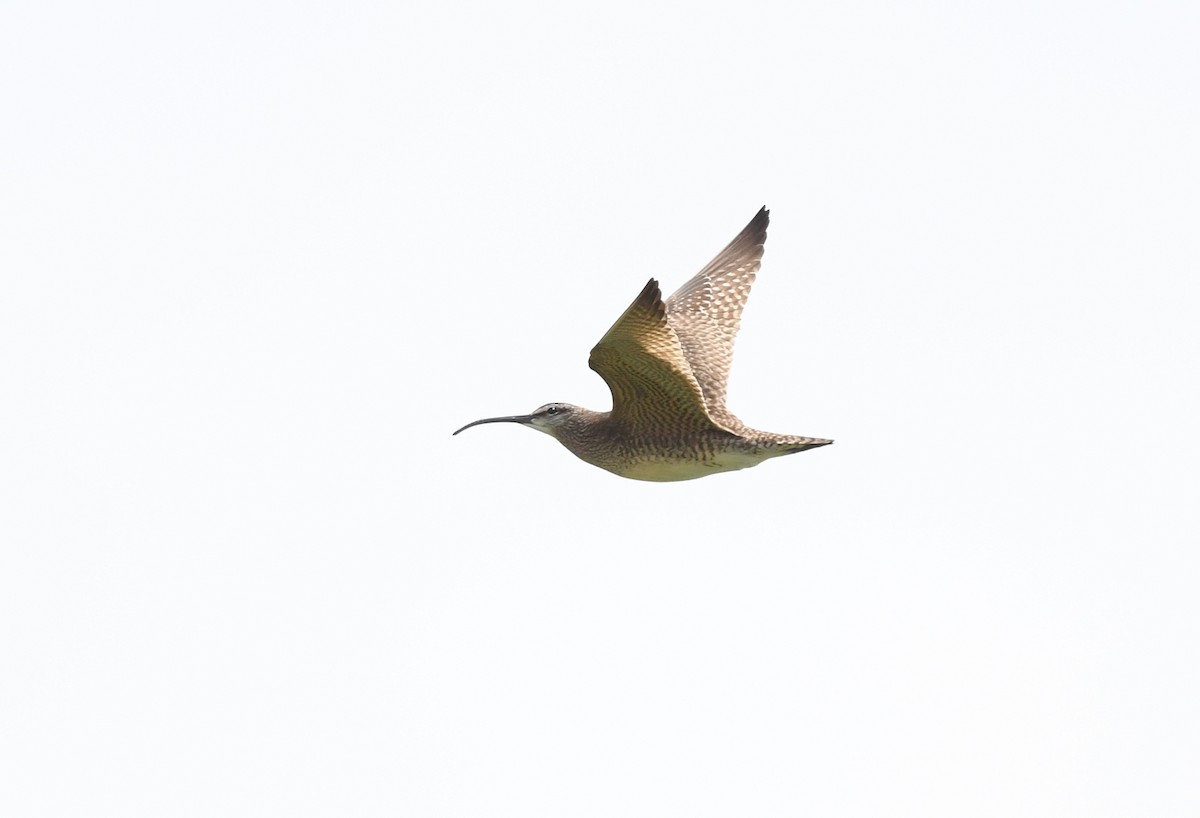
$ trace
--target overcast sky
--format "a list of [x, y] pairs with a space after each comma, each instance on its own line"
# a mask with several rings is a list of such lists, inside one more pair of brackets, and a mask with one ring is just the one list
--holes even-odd
[[[1194, 816], [1200, 808], [1200, 534], [1197, 467], [1200, 238], [1200, 19], [1194, 3], [1006, 3], [97, 3], [13, 2], [0, 11], [0, 539], [0, 814], [18, 816], [792, 817]], [[527, 412], [554, 399], [607, 410], [610, 398], [587, 353], [652, 275], [671, 293], [725, 245], [763, 204], [772, 210], [767, 250], [738, 341], [728, 405], [754, 428], [835, 439], [837, 444], [740, 472], [671, 485], [630, 482], [582, 463], [548, 437], [508, 424], [450, 432], [475, 418]]]

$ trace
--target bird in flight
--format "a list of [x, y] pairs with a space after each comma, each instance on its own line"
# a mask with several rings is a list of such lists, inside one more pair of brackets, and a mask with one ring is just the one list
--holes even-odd
[[657, 280], [652, 279], [591, 352], [589, 366], [607, 382], [612, 394], [613, 410], [603, 413], [564, 403], [549, 403], [526, 415], [487, 418], [470, 422], [452, 434], [480, 424], [502, 422], [522, 424], [552, 436], [580, 459], [625, 478], [657, 482], [682, 481], [750, 467], [772, 458], [830, 444], [833, 440], [762, 432], [747, 427], [725, 407], [726, 389], [741, 314], [761, 263], [770, 215], [765, 206], [723, 251], [664, 302]]

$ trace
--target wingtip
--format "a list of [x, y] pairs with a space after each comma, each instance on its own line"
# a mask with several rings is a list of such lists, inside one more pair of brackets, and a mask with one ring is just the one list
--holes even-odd
[[770, 219], [769, 212], [765, 204], [746, 225], [730, 245], [731, 247], [747, 239], [751, 239], [758, 244], [765, 244], [766, 234]]
[[656, 278], [650, 278], [639, 295], [634, 301], [634, 305], [640, 304], [644, 304], [656, 309], [662, 307], [662, 298], [659, 283]]

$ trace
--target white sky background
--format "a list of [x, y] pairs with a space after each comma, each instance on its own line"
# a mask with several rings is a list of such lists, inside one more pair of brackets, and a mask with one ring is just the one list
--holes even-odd
[[[6, 815], [705, 816], [1195, 816], [1200, 806], [1200, 515], [1197, 511], [1200, 23], [1195, 3], [741, 3], [724, 8], [657, 4], [102, 4], [26, 2], [0, 11], [0, 269], [0, 657], [0, 812]], [[836, 445], [743, 472], [666, 486], [622, 480], [578, 461], [549, 438], [509, 425], [449, 433], [473, 418], [525, 412], [554, 399], [607, 409], [607, 387], [586, 365], [588, 351], [652, 275], [672, 292], [766, 204], [773, 210], [767, 252], [739, 339], [729, 405], [758, 429], [836, 438]]]

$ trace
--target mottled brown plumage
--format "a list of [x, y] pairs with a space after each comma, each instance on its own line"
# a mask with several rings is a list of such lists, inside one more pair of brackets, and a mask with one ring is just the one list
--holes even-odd
[[772, 434], [749, 429], [724, 406], [734, 343], [743, 309], [761, 262], [769, 217], [764, 207], [727, 247], [664, 303], [657, 281], [652, 279], [591, 352], [589, 366], [603, 377], [613, 394], [613, 410], [599, 413], [559, 402], [542, 406], [531, 415], [488, 418], [470, 423], [453, 433], [481, 423], [516, 421], [551, 435], [584, 461], [628, 478], [656, 481], [684, 480], [749, 467], [769, 458], [829, 444], [832, 440]]

